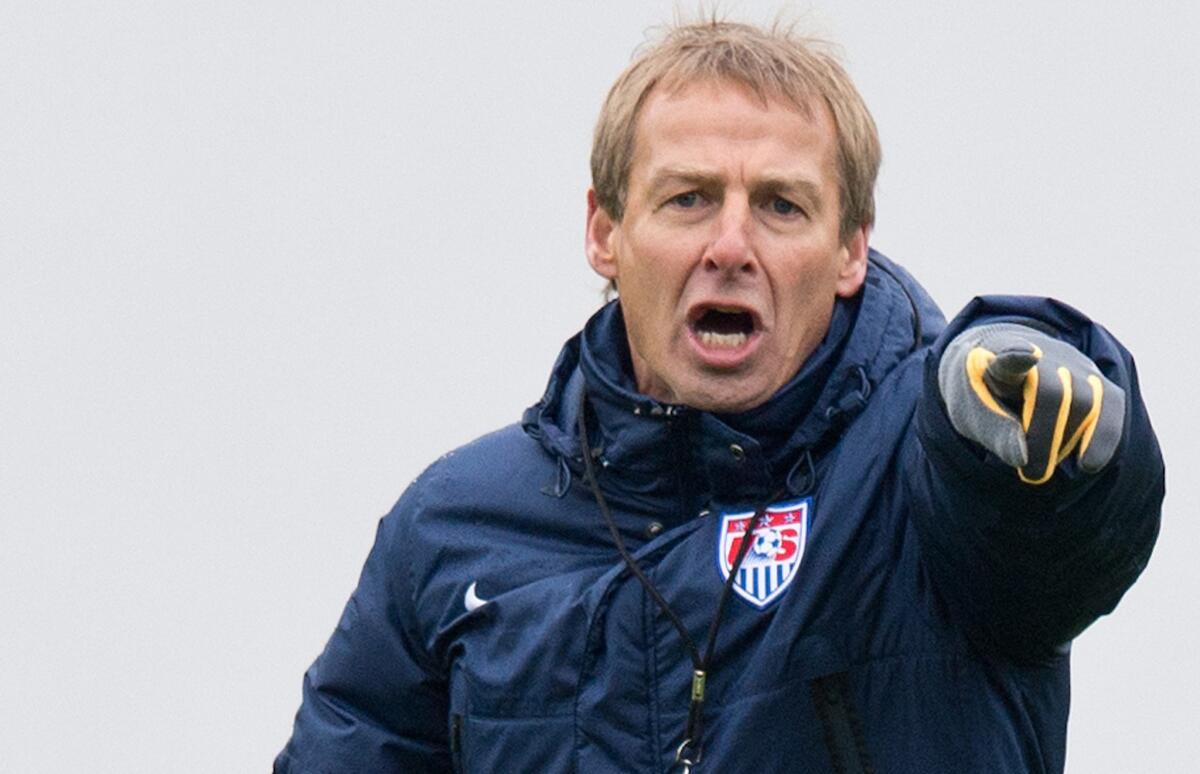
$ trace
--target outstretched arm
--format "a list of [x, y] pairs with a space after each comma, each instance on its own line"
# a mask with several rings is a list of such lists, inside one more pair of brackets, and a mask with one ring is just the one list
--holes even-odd
[[1027, 660], [1052, 655], [1101, 615], [1110, 612], [1146, 564], [1158, 530], [1164, 475], [1160, 453], [1140, 396], [1132, 358], [1108, 332], [1065, 304], [1040, 298], [990, 297], [976, 299], [953, 321], [935, 345], [926, 364], [924, 391], [917, 413], [917, 434], [906, 472], [925, 567], [938, 594], [979, 647]]

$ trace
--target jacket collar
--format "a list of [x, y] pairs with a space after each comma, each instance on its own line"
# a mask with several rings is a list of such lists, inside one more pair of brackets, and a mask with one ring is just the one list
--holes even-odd
[[789, 382], [763, 405], [738, 415], [719, 415], [657, 401], [635, 391], [620, 302], [607, 304], [563, 347], [542, 400], [526, 411], [522, 426], [560, 460], [559, 482], [543, 491], [564, 494], [572, 471], [578, 475], [583, 459], [575, 427], [583, 391], [587, 393], [590, 444], [601, 465], [607, 495], [624, 506], [687, 519], [714, 500], [726, 504], [757, 502], [785, 486], [795, 495], [811, 486], [812, 455], [820, 455], [867, 403], [873, 389], [901, 360], [931, 338], [944, 322], [927, 294], [901, 269], [873, 250], [863, 290], [853, 299], [838, 300], [826, 338]]

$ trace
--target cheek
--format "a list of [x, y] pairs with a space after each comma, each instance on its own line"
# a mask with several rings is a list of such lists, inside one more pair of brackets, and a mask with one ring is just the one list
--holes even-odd
[[643, 353], [647, 354], [667, 345], [672, 332], [671, 318], [669, 312], [669, 305], [652, 285], [643, 284], [637, 293], [627, 296], [624, 311], [627, 330], [630, 337]]
[[671, 240], [652, 240], [644, 239], [635, 243], [631, 241], [626, 243], [627, 252], [620, 264], [620, 290], [622, 294], [634, 296], [644, 304], [650, 304], [657, 309], [644, 311], [644, 316], [660, 316], [668, 314], [673, 301], [679, 296], [688, 276], [688, 264], [684, 250]]
[[648, 217], [632, 225], [624, 235], [623, 246], [632, 262], [638, 264], [644, 272], [675, 272], [688, 263], [691, 258], [703, 250], [706, 238], [700, 229], [692, 227], [683, 228], [661, 223]]
[[[799, 329], [828, 320], [838, 288], [838, 267], [828, 255], [819, 259], [802, 262], [792, 267], [782, 282], [776, 284], [776, 303], [782, 317], [792, 320]], [[796, 334], [800, 335], [801, 331], [797, 329]]]

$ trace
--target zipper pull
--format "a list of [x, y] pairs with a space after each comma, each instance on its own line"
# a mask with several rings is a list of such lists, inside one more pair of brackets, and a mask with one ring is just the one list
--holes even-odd
[[692, 676], [688, 722], [684, 740], [677, 749], [675, 759], [680, 768], [681, 774], [690, 774], [692, 767], [699, 763], [701, 756], [700, 742], [702, 706], [705, 697], [706, 685], [706, 671], [699, 669], [695, 669]]

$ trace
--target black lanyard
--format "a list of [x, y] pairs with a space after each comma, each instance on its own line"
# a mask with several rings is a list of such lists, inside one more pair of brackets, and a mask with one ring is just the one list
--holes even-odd
[[688, 649], [693, 665], [687, 726], [681, 743], [677, 749], [675, 759], [684, 774], [688, 774], [701, 759], [702, 711], [707, 678], [711, 665], [717, 635], [735, 579], [753, 541], [749, 537], [765, 513], [769, 503], [783, 494], [772, 498], [758, 507], [750, 524], [747, 538], [743, 539], [719, 597], [715, 613], [710, 623], [706, 645], [703, 655], [680, 619], [626, 548], [597, 480], [587, 433], [586, 418], [587, 401], [586, 390], [582, 390], [578, 415], [578, 428], [586, 478], [619, 552], [627, 567], [670, 620]]

